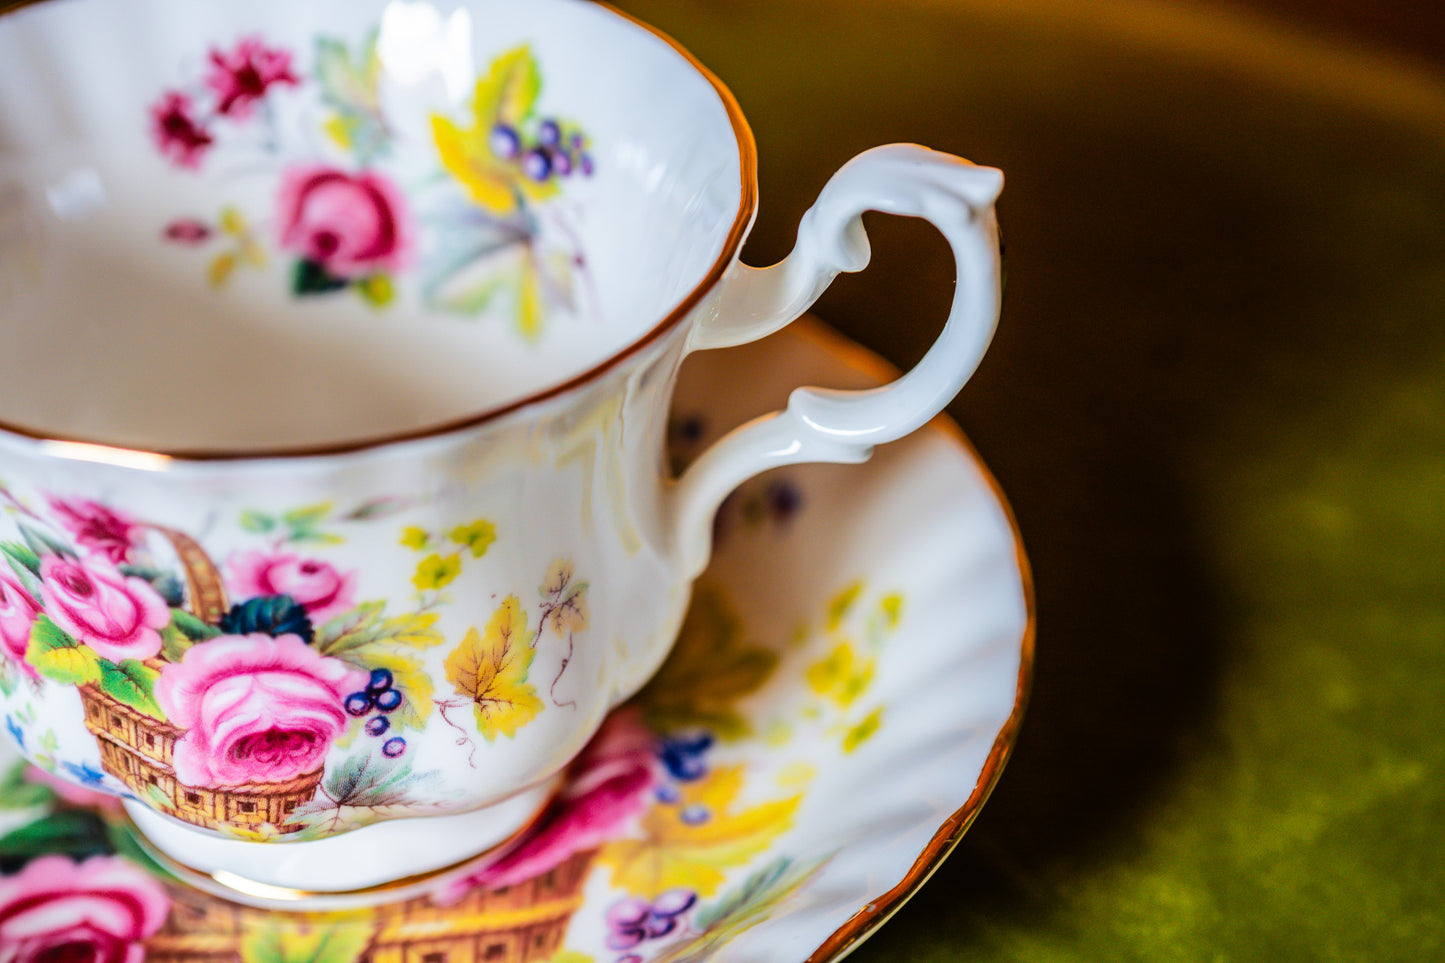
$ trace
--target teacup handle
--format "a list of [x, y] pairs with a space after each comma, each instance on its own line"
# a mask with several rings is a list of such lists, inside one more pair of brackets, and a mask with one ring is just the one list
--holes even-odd
[[870, 210], [923, 218], [934, 225], [953, 248], [957, 272], [955, 296], [943, 331], [922, 360], [909, 372], [888, 385], [860, 392], [801, 387], [791, 394], [787, 408], [742, 425], [718, 441], [684, 472], [673, 490], [672, 520], [679, 561], [691, 577], [704, 569], [711, 550], [712, 518], [725, 497], [746, 479], [770, 468], [806, 462], [860, 463], [868, 459], [876, 445], [903, 437], [928, 422], [948, 404], [975, 370], [993, 334], [1000, 308], [1001, 268], [994, 203], [1003, 185], [1002, 172], [919, 146], [899, 144], [870, 149], [849, 161], [830, 179], [800, 224], [795, 248], [783, 261], [764, 269], [736, 263], [723, 280], [718, 308], [693, 329], [688, 351], [741, 345], [773, 333], [803, 314], [841, 271], [859, 271], [867, 265], [871, 251], [861, 215]]

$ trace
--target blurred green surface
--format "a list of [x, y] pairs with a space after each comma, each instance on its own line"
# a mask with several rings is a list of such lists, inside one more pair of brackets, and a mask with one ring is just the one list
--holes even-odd
[[[953, 409], [1012, 499], [1035, 570], [1040, 605], [1034, 698], [1013, 763], [964, 844], [921, 892], [854, 960], [1412, 960], [1445, 958], [1445, 670], [1445, 81], [1243, 17], [1146, 3], [1109, 5], [983, 0], [784, 0], [748, 5], [710, 0], [625, 0], [619, 6], [673, 34], [729, 83], [752, 121], [760, 144], [762, 212], [746, 259], [765, 264], [787, 252], [797, 220], [830, 172], [855, 152], [884, 141], [916, 140], [1004, 168], [1008, 287], [1002, 327], [989, 357]], [[903, 365], [918, 358], [945, 313], [952, 279], [944, 245], [920, 226], [873, 220], [874, 267], [839, 282], [817, 308], [822, 317]]]

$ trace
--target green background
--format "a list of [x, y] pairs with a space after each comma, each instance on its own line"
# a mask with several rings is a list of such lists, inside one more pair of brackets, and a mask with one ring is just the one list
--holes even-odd
[[[852, 154], [882, 141], [915, 140], [1003, 168], [1009, 178], [1001, 206], [1008, 280], [1002, 325], [989, 358], [952, 408], [1013, 501], [1038, 583], [1038, 660], [1033, 699], [1014, 759], [973, 830], [924, 890], [853, 957], [858, 960], [1417, 960], [1445, 958], [1445, 741], [1445, 678], [1439, 656], [1445, 620], [1445, 81], [1423, 69], [1323, 42], [1247, 13], [1148, 3], [1091, 4], [1048, 0], [781, 0], [763, 5], [697, 0], [625, 0], [620, 6], [671, 33], [725, 79], [752, 120], [760, 147], [761, 215], [745, 259], [762, 265], [786, 254], [798, 219], [828, 175]], [[919, 357], [947, 311], [952, 267], [941, 241], [916, 223], [873, 219], [874, 266], [839, 282], [817, 307], [819, 315], [902, 365]]]

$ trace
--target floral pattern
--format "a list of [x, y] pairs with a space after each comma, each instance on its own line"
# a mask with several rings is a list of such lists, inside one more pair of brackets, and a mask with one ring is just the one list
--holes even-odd
[[[786, 665], [795, 679], [787, 687], [839, 707], [865, 701], [873, 676], [837, 650], [855, 643], [876, 654], [904, 613], [900, 593], [873, 596], [859, 581], [829, 596], [801, 661], [779, 659], [795, 642], [758, 642], [720, 589], [702, 584], [680, 642], [657, 682], [612, 715], [570, 768], [563, 787], [525, 835], [442, 882], [427, 896], [363, 911], [294, 914], [238, 908], [189, 889], [161, 886], [161, 870], [144, 864], [118, 815], [92, 794], [60, 789], [49, 774], [33, 770], [28, 784], [13, 771], [0, 788], [0, 808], [42, 805], [49, 814], [0, 840], [0, 954], [23, 935], [9, 959], [46, 963], [59, 958], [96, 963], [177, 963], [202, 934], [210, 946], [229, 946], [242, 963], [283, 963], [300, 958], [350, 963], [454, 938], [467, 947], [548, 946], [540, 958], [569, 963], [670, 963], [711, 958], [726, 943], [795, 902], [829, 860], [793, 858], [784, 843], [812, 782], [807, 767], [790, 766], [774, 779], [726, 757], [729, 744], [758, 737], [774, 711], [836, 729], [813, 705], [742, 711], [742, 703], [776, 683]], [[220, 636], [192, 648], [156, 683], [157, 702], [197, 740], [226, 738], [207, 727], [213, 700], [260, 699], [250, 714], [266, 711], [265, 687], [294, 686], [314, 696], [315, 715], [335, 725], [334, 705], [348, 688], [375, 689], [378, 681], [293, 636]], [[586, 596], [569, 563], [557, 562], [539, 588], [552, 605], [528, 622], [515, 599], [505, 599], [480, 637], [506, 638], [523, 650], [535, 634], [578, 628], [579, 607], [562, 603]], [[450, 544], [484, 553], [496, 530], [481, 520], [439, 536], [415, 528], [398, 540], [417, 553]], [[251, 778], [247, 764], [273, 754], [304, 770], [296, 745], [276, 745], [262, 738], [247, 747], [198, 754], [216, 766], [227, 760], [244, 768], [222, 778]], [[35, 857], [30, 833], [71, 847]], [[582, 886], [603, 886], [607, 898], [581, 900]], [[317, 639], [347, 631], [334, 621]], [[286, 703], [300, 708], [309, 701], [292, 693]], [[355, 769], [345, 778], [364, 783], [367, 773]], [[524, 938], [513, 934], [519, 919], [528, 921]], [[589, 916], [583, 939], [572, 925]], [[690, 716], [679, 707], [691, 701], [701, 708]]]
[[96, 855], [79, 863], [60, 855], [48, 855], [31, 861], [20, 873], [0, 879], [0, 958], [10, 963], [140, 963], [145, 958], [144, 941], [158, 931], [169, 913], [171, 898], [155, 879], [122, 858]]
[[184, 172], [226, 182], [230, 168], [268, 169], [274, 186], [268, 210], [225, 204], [215, 218], [189, 212], [172, 217], [161, 232], [164, 240], [210, 254], [206, 274], [212, 286], [223, 287], [239, 269], [269, 267], [268, 247], [286, 257], [291, 294], [304, 298], [350, 291], [378, 310], [393, 303], [404, 289], [429, 309], [476, 318], [498, 304], [526, 339], [539, 338], [549, 311], [575, 309], [585, 260], [561, 201], [567, 181], [593, 176], [596, 164], [589, 135], [577, 124], [539, 109], [543, 86], [541, 68], [527, 45], [502, 52], [479, 76], [460, 116], [441, 108], [425, 117], [430, 137], [403, 134], [414, 127], [388, 114], [384, 74], [374, 30], [356, 48], [335, 37], [318, 37], [309, 56], [249, 35], [209, 50], [202, 75], [162, 92], [149, 108], [151, 140], [162, 159]]
[[[327, 560], [325, 548], [345, 542], [348, 527], [382, 524], [408, 502], [381, 498], [342, 512], [329, 503], [241, 515], [234, 531], [255, 541], [231, 552], [218, 567], [198, 542], [181, 532], [140, 519], [120, 508], [51, 493], [31, 500], [0, 486], [0, 500], [19, 538], [0, 542], [0, 691], [10, 700], [6, 726], [34, 761], [51, 771], [109, 793], [134, 796], [175, 817], [240, 838], [311, 837], [366, 824], [418, 804], [438, 773], [412, 769], [413, 744], [434, 724], [457, 731], [444, 741], [463, 747], [472, 766], [479, 743], [512, 739], [547, 706], [547, 691], [528, 677], [539, 641], [559, 646], [560, 679], [587, 624], [586, 582], [575, 577], [572, 562], [559, 558], [546, 571], [540, 604], [529, 609], [515, 593], [504, 598], [488, 622], [460, 633], [445, 659], [445, 679], [456, 691], [439, 694], [425, 652], [448, 642], [438, 625], [441, 610], [452, 603], [447, 587], [466, 564], [485, 557], [498, 529], [483, 517], [431, 534], [413, 526], [402, 529], [397, 552], [420, 551], [413, 609], [400, 611], [361, 596], [360, 573]], [[54, 731], [40, 727], [38, 709], [54, 685], [77, 688], [100, 764], [62, 754]], [[429, 787], [428, 804], [446, 795]], [[447, 549], [440, 571], [430, 562]]]

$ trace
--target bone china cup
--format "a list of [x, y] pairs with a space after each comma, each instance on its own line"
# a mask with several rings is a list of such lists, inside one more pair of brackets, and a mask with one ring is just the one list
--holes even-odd
[[[854, 462], [930, 420], [972, 374], [998, 314], [997, 171], [911, 145], [875, 148], [842, 167], [801, 222], [795, 251], [766, 270], [737, 261], [756, 204], [754, 142], [730, 93], [674, 43], [602, 5], [576, 0], [227, 0], [39, 0], [0, 15], [0, 645], [0, 703], [9, 735], [33, 764], [88, 788], [118, 795], [148, 844], [177, 867], [251, 891], [347, 894], [442, 870], [498, 844], [527, 824], [608, 712], [636, 691], [664, 660], [707, 554], [713, 510], [742, 481], [770, 467], [807, 461]], [[797, 390], [786, 409], [733, 431], [674, 480], [664, 457], [674, 376], [687, 353], [753, 341], [797, 318], [837, 273], [866, 265], [865, 209], [927, 218], [956, 253], [957, 295], [942, 335], [914, 371], [872, 393]]]

